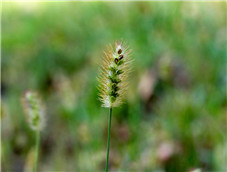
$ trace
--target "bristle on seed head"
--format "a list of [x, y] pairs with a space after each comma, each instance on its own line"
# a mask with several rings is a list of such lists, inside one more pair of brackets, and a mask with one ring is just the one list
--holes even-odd
[[112, 46], [108, 46], [107, 51], [103, 52], [105, 53], [105, 57], [103, 58], [103, 62], [101, 66], [100, 74], [98, 78], [99, 83], [100, 83], [98, 88], [100, 92], [99, 96], [103, 106], [106, 107], [116, 107], [120, 105], [124, 99], [127, 87], [127, 82], [128, 74], [130, 70], [131, 66], [130, 54], [131, 50], [128, 50], [128, 46], [127, 48], [122, 42], [116, 42], [114, 46], [114, 49]]
[[44, 116], [44, 110], [39, 97], [38, 94], [32, 91], [26, 91], [23, 96], [22, 99], [23, 108], [25, 112], [27, 121], [29, 125], [32, 130], [42, 130], [44, 126], [45, 121]]

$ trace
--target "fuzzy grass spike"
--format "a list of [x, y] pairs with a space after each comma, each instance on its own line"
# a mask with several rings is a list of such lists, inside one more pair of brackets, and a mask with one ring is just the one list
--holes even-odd
[[130, 49], [129, 51], [127, 46], [120, 42], [121, 43], [115, 43], [115, 47], [109, 46], [107, 47], [107, 51], [104, 52], [105, 56], [103, 59], [103, 62], [101, 66], [100, 74], [98, 80], [100, 84], [98, 88], [100, 92], [99, 96], [103, 106], [108, 108], [117, 107], [122, 104], [123, 101], [125, 97], [125, 95], [127, 88], [127, 82], [129, 71], [130, 73], [131, 65], [130, 54], [131, 50]]

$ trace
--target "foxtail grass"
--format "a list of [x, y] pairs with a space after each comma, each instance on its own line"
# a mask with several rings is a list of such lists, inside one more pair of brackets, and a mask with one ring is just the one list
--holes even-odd
[[107, 145], [106, 162], [106, 166], [105, 171], [108, 172], [109, 162], [109, 153], [110, 141], [111, 125], [112, 111], [114, 107], [118, 107], [122, 104], [125, 97], [126, 92], [128, 84], [127, 82], [129, 73], [131, 68], [131, 64], [130, 53], [131, 52], [125, 44], [121, 42], [115, 42], [114, 46], [108, 46], [106, 51], [104, 51], [105, 56], [103, 57], [101, 66], [100, 67], [100, 71], [98, 79], [99, 83], [99, 84], [98, 88], [100, 92], [99, 95], [103, 107], [109, 108], [109, 115], [108, 134]]
[[36, 136], [35, 155], [35, 160], [34, 172], [37, 172], [38, 168], [39, 149], [40, 143], [40, 132], [44, 127], [45, 122], [44, 115], [44, 111], [43, 106], [39, 97], [38, 94], [32, 91], [26, 91], [22, 99], [23, 108], [25, 112], [26, 116], [26, 119], [28, 123], [30, 128], [34, 131]]

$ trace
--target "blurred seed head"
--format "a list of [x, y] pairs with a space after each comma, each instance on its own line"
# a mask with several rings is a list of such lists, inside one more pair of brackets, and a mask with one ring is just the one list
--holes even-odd
[[55, 81], [58, 94], [62, 103], [64, 107], [65, 108], [69, 110], [73, 110], [74, 109], [76, 105], [77, 99], [75, 92], [75, 90], [73, 88], [71, 80], [68, 78], [63, 74], [58, 74], [56, 77]]
[[103, 62], [100, 68], [100, 73], [98, 79], [99, 83], [100, 83], [98, 88], [100, 92], [99, 96], [102, 103], [103, 107], [116, 107], [120, 105], [123, 102], [124, 96], [126, 92], [127, 86], [127, 82], [128, 74], [131, 68], [130, 52], [131, 52], [126, 45], [121, 42], [116, 42], [113, 49], [111, 45], [107, 47], [107, 51], [103, 52], [105, 53], [105, 57], [103, 58]]
[[44, 109], [40, 99], [37, 93], [36, 93], [32, 91], [26, 91], [22, 99], [23, 108], [26, 115], [26, 119], [29, 125], [32, 130], [42, 130], [44, 126], [45, 121], [44, 116]]
[[78, 127], [77, 133], [78, 131], [78, 136], [79, 140], [82, 144], [86, 144], [90, 142], [91, 137], [91, 133], [89, 128], [87, 124], [82, 123], [82, 125], [81, 123]]
[[154, 93], [155, 86], [157, 82], [157, 75], [155, 71], [153, 70], [146, 70], [142, 76], [140, 81], [139, 84], [138, 89], [141, 99], [145, 102], [149, 101], [149, 100]]

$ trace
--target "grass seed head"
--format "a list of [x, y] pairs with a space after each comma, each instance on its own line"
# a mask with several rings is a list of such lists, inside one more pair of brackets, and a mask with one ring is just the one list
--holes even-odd
[[38, 94], [32, 91], [26, 91], [22, 99], [23, 108], [25, 112], [27, 121], [29, 125], [32, 130], [42, 130], [44, 126], [44, 110], [39, 97]]
[[100, 92], [99, 96], [103, 106], [106, 107], [117, 107], [121, 104], [122, 104], [127, 88], [127, 80], [131, 65], [130, 54], [131, 50], [128, 50], [128, 48], [124, 43], [120, 42], [116, 42], [114, 46], [115, 47], [109, 46], [107, 47], [107, 51], [104, 51], [105, 56], [103, 59], [103, 61], [98, 79], [99, 83], [100, 83], [98, 88]]

